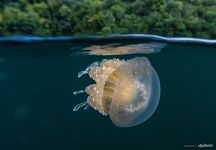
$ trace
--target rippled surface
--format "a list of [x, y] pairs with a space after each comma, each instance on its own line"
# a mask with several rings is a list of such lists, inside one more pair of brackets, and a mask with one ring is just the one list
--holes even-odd
[[[156, 42], [149, 40], [135, 40], [131, 39], [117, 40], [78, 41], [51, 41], [23, 43], [24, 42], [0, 42], [0, 129], [1, 149], [5, 147], [10, 150], [19, 149], [38, 149], [45, 150], [50, 149], [57, 150], [61, 149], [65, 150], [70, 149], [108, 149], [123, 149], [128, 150], [141, 148], [150, 150], [167, 149], [185, 149], [184, 144], [198, 144], [209, 143], [215, 145], [216, 133], [215, 129], [216, 123], [215, 119], [216, 117], [216, 95], [215, 91], [216, 79], [216, 71], [214, 67], [216, 63], [216, 47], [198, 44], [179, 44], [169, 43], [157, 53], [145, 54], [136, 54], [113, 56], [100, 56], [76, 55], [84, 48], [94, 45], [107, 45], [115, 43], [119, 43], [124, 46], [138, 44]], [[86, 95], [73, 96], [73, 91], [80, 90], [87, 85], [92, 84], [92, 80], [84, 76], [81, 83], [77, 78], [77, 73], [84, 69], [90, 63], [107, 58], [129, 59], [136, 56], [144, 56], [148, 58], [158, 74], [161, 84], [161, 96], [159, 105], [154, 115], [146, 122], [138, 126], [126, 130], [117, 128], [110, 122], [109, 118], [102, 116], [92, 109], [74, 113], [72, 110], [75, 105], [85, 100]]]

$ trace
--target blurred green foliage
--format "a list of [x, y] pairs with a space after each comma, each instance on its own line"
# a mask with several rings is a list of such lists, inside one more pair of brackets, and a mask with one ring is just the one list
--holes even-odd
[[122, 33], [139, 33], [156, 34], [166, 36], [184, 36], [208, 38], [216, 38], [216, 0], [1, 0], [0, 5], [0, 35], [8, 35], [23, 34], [40, 35], [44, 36], [49, 35], [64, 35], [87, 34], [99, 34]]

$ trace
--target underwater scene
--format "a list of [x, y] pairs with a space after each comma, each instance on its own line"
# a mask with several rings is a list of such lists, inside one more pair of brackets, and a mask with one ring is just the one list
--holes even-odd
[[216, 0], [0, 0], [0, 150], [131, 150], [216, 150], [216, 51]]
[[135, 34], [115, 35], [107, 36], [87, 36], [83, 37], [63, 36], [56, 37], [24, 36], [12, 36], [0, 38], [0, 150], [7, 150], [61, 150], [104, 149], [121, 149], [128, 150], [135, 149], [158, 150], [162, 149], [173, 150], [194, 150], [203, 149], [214, 150], [216, 145], [216, 100], [216, 71], [215, 67], [216, 61], [216, 41], [196, 38], [170, 38], [154, 35]]

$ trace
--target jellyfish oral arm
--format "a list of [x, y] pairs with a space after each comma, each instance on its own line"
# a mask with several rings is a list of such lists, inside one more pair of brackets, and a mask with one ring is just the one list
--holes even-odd
[[73, 94], [76, 95], [81, 94], [86, 92], [84, 90], [80, 90], [78, 91], [74, 91]]
[[[84, 107], [84, 110], [86, 110], [89, 107], [88, 105], [89, 105], [86, 101], [78, 104], [73, 108], [73, 111], [78, 111], [81, 107]], [[85, 106], [85, 107], [84, 106]]]
[[85, 69], [85, 70], [78, 73], [78, 78], [82, 77], [83, 75], [88, 74], [90, 70], [94, 67], [97, 67], [99, 64], [99, 62], [95, 62], [91, 64]]

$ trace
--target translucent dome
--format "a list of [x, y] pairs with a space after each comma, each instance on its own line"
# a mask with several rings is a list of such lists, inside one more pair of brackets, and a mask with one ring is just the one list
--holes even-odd
[[146, 57], [136, 57], [127, 61], [116, 59], [106, 60], [106, 59], [99, 63], [89, 66], [85, 72], [89, 73], [89, 75], [96, 83], [86, 87], [85, 92], [89, 95], [86, 103], [82, 103], [76, 106], [74, 112], [84, 105], [87, 104], [97, 110], [104, 115], [109, 115], [112, 121], [116, 126], [123, 127], [129, 127], [137, 125], [143, 122], [149, 118], [155, 111], [159, 102], [160, 94], [160, 84], [159, 79], [156, 72], [151, 65], [149, 61]]

